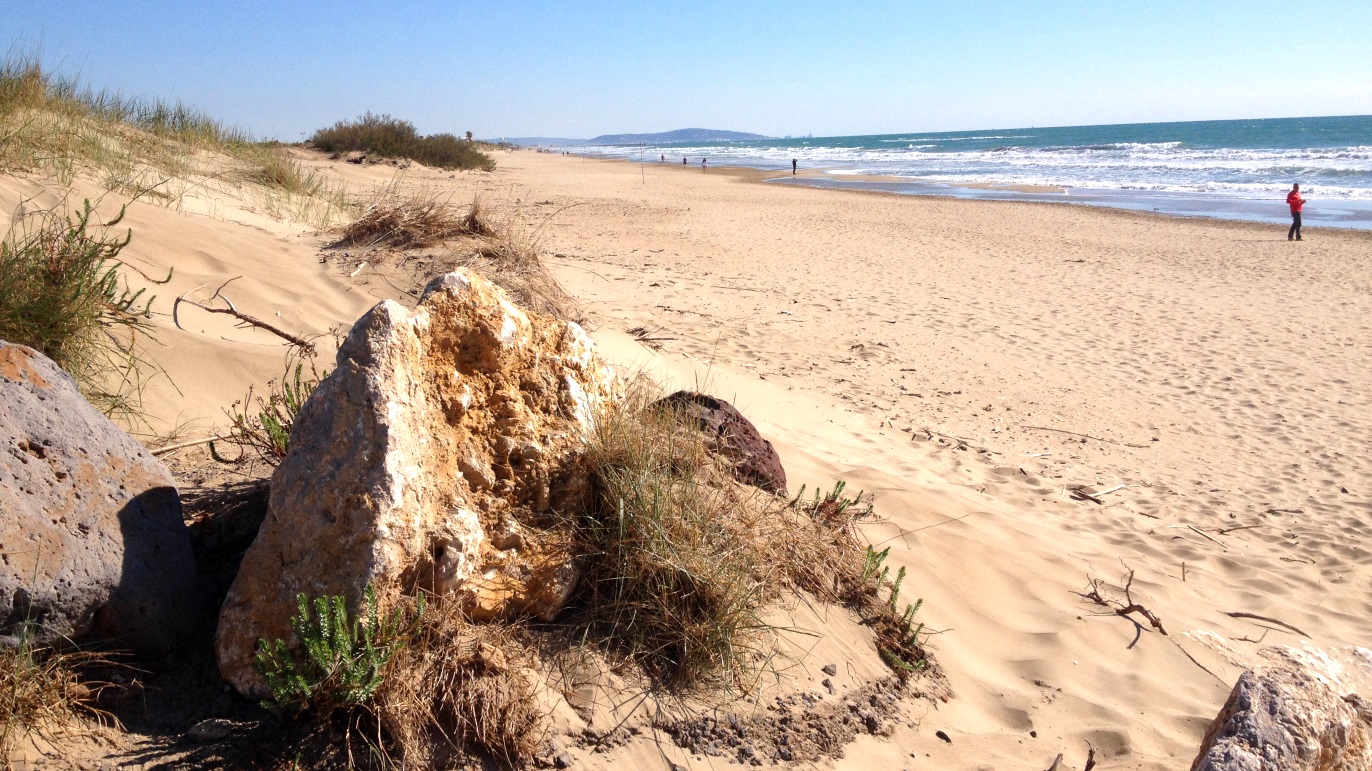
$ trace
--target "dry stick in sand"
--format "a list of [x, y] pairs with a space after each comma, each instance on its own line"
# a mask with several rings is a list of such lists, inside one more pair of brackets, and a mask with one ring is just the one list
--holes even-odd
[[153, 449], [149, 452], [155, 456], [170, 453], [177, 450], [199, 445], [206, 444], [215, 441], [219, 441], [229, 438], [225, 435], [218, 435], [200, 439], [182, 442], [175, 444]]
[[1021, 428], [1031, 430], [1037, 430], [1061, 433], [1109, 443], [1134, 448], [1149, 448], [1151, 444], [1145, 444], [1122, 442], [1086, 434], [1055, 428], [1024, 425], [1020, 425]]
[[1123, 589], [1125, 596], [1125, 603], [1121, 603], [1117, 600], [1105, 597], [1101, 591], [1106, 583], [1101, 579], [1089, 579], [1089, 592], [1081, 596], [1111, 610], [1116, 614], [1128, 618], [1130, 613], [1138, 613], [1146, 619], [1150, 625], [1164, 636], [1168, 635], [1159, 617], [1147, 608], [1133, 601], [1131, 595], [1131, 587], [1134, 576], [1134, 570], [1129, 570], [1125, 577]]
[[1227, 612], [1226, 615], [1235, 618], [1257, 620], [1275, 624], [1308, 638], [1310, 638], [1310, 635], [1291, 624], [1273, 618], [1245, 612]]
[[1171, 529], [1188, 529], [1196, 533], [1218, 545], [1222, 548], [1227, 551], [1228, 547], [1223, 543], [1200, 529], [1188, 524], [1189, 525], [1179, 525], [1167, 526]]
[[244, 324], [256, 327], [268, 331], [309, 352], [313, 352], [314, 346], [306, 340], [249, 315], [238, 311], [230, 299], [221, 294], [224, 287], [242, 276], [236, 276], [221, 284], [207, 302], [212, 302], [216, 299], [223, 300], [229, 308], [214, 308], [186, 298], [188, 294], [200, 290], [204, 285], [199, 286], [177, 297], [173, 306], [173, 320], [178, 329], [185, 329], [179, 324], [178, 306], [183, 302], [211, 313], [231, 315]]

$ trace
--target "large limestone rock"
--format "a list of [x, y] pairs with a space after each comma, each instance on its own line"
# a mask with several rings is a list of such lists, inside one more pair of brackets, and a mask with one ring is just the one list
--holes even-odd
[[1372, 706], [1353, 691], [1372, 682], [1372, 654], [1364, 649], [1352, 649], [1348, 655], [1331, 655], [1313, 648], [1297, 649], [1283, 646], [1262, 651], [1266, 663], [1242, 673], [1223, 709], [1209, 727], [1191, 771], [1367, 771], [1372, 768]]
[[0, 341], [0, 642], [14, 644], [24, 625], [44, 643], [59, 638], [96, 638], [150, 657], [165, 653], [194, 617], [195, 564], [175, 482], [160, 462], [83, 398], [70, 376], [33, 349]]
[[617, 395], [618, 379], [593, 353], [591, 340], [578, 325], [519, 310], [500, 289], [474, 273], [462, 270], [432, 281], [413, 313], [393, 302], [380, 303], [359, 320], [338, 352], [336, 368], [309, 397], [294, 425], [290, 453], [273, 475], [268, 515], [222, 607], [216, 643], [220, 673], [241, 692], [260, 695], [261, 683], [251, 666], [258, 639], [292, 639], [289, 623], [298, 595], [345, 595], [355, 608], [367, 583], [375, 585], [383, 605], [400, 593], [422, 588], [451, 596], [477, 618], [526, 613], [550, 618], [567, 600], [578, 574], [560, 530], [547, 526], [591, 494], [583, 447], [602, 405]]

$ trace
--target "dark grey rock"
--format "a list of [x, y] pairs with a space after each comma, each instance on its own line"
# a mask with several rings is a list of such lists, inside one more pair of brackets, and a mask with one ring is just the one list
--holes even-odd
[[164, 466], [141, 445], [93, 407], [80, 394], [73, 380], [50, 360], [30, 348], [0, 342], [0, 520], [0, 636], [25, 635], [44, 643], [63, 637], [97, 640], [147, 656], [164, 655], [194, 619], [196, 571], [191, 545], [175, 483]]
[[836, 664], [831, 663], [822, 667], [821, 670], [824, 674], [831, 676], [836, 676], [837, 672], [837, 668]]
[[727, 401], [703, 394], [687, 391], [679, 391], [654, 403], [655, 407], [670, 408], [689, 420], [693, 420], [706, 435], [710, 449], [732, 462], [732, 475], [740, 482], [781, 495], [788, 493], [786, 475], [778, 454], [772, 444], [761, 436], [754, 425]]
[[574, 761], [573, 757], [569, 754], [564, 752], [557, 755], [554, 760], [555, 767], [559, 769], [565, 769], [569, 768], [573, 765]]

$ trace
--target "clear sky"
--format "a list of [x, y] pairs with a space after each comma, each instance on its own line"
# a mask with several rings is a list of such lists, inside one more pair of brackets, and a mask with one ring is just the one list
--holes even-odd
[[783, 135], [835, 135], [1206, 119], [1372, 114], [1372, 0], [983, 0], [832, 2], [735, 0], [731, 2], [432, 2], [427, 0], [290, 2], [260, 0], [83, 2], [67, 0], [0, 0], [0, 38], [27, 50], [39, 46], [45, 62], [126, 94], [180, 99], [259, 136], [296, 141], [315, 129], [369, 110], [410, 119], [423, 133], [472, 131], [480, 138], [531, 135], [587, 138], [598, 134], [703, 127]]

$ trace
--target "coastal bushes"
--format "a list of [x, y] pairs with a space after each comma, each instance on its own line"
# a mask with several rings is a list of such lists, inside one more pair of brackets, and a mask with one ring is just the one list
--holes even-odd
[[309, 140], [314, 146], [324, 151], [338, 154], [359, 151], [384, 157], [410, 159], [429, 166], [451, 169], [478, 169], [488, 171], [494, 170], [495, 162], [476, 142], [460, 139], [452, 134], [442, 133], [424, 136], [419, 134], [412, 123], [383, 114], [379, 115], [368, 112], [355, 120], [338, 122], [330, 127], [317, 130]]

